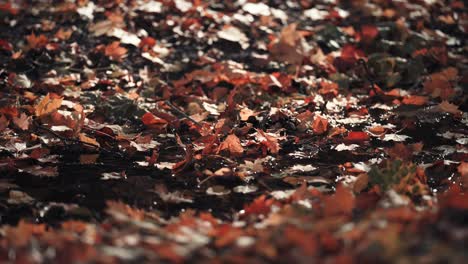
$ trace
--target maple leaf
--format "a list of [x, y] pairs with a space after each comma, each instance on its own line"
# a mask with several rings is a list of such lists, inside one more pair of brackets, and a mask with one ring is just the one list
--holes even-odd
[[253, 202], [248, 205], [244, 207], [244, 214], [247, 215], [255, 214], [258, 215], [265, 215], [269, 213], [271, 209], [271, 207], [274, 203], [274, 199], [268, 199], [267, 200], [266, 195], [261, 195], [260, 197], [256, 198]]
[[227, 149], [230, 153], [235, 155], [242, 154], [244, 150], [244, 149], [241, 144], [240, 140], [236, 135], [232, 134], [230, 136], [229, 134], [226, 138], [220, 145], [217, 152], [219, 153], [221, 151]]
[[115, 41], [109, 44], [110, 45], [105, 46], [104, 52], [106, 56], [107, 56], [112, 60], [116, 61], [120, 61], [125, 57], [127, 53], [127, 49], [123, 47], [120, 46], [120, 42], [119, 41]]
[[423, 84], [425, 91], [431, 95], [431, 97], [439, 97], [445, 100], [449, 98], [453, 95], [455, 91], [452, 82], [455, 81], [458, 76], [458, 69], [454, 67], [450, 67], [438, 73], [431, 74], [429, 78]]
[[329, 95], [337, 96], [338, 94], [338, 89], [339, 87], [337, 83], [325, 81], [323, 81], [320, 83], [320, 87], [321, 87], [318, 91], [320, 94], [325, 95]]
[[456, 105], [448, 102], [449, 101], [444, 100], [437, 106], [439, 110], [445, 112], [450, 113], [456, 115], [461, 115], [462, 112], [458, 109], [460, 107]]
[[324, 133], [328, 130], [328, 120], [319, 116], [316, 116], [312, 124], [312, 128], [314, 133], [318, 135], [320, 135]]
[[53, 94], [48, 93], [39, 103], [35, 108], [35, 115], [39, 117], [49, 114], [53, 112], [58, 109], [61, 105], [63, 100], [64, 99], [60, 97], [58, 98]]
[[26, 38], [28, 43], [29, 48], [34, 49], [39, 49], [44, 47], [48, 44], [48, 40], [46, 36], [42, 34], [38, 36], [37, 36], [33, 33], [32, 32], [30, 36], [29, 34]]

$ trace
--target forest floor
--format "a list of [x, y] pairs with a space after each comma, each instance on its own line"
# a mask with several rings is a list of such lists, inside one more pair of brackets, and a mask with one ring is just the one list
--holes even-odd
[[468, 160], [467, 49], [468, 13], [464, 1], [421, 0], [409, 1], [364, 0], [354, 1], [239, 1], [137, 0], [83, 1], [15, 1], [0, 3], [0, 263], [140, 263], [145, 262], [236, 263], [468, 263]]

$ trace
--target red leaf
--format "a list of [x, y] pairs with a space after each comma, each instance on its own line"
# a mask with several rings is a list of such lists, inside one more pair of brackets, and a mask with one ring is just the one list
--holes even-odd
[[160, 118], [155, 117], [152, 113], [147, 112], [147, 113], [144, 114], [141, 119], [144, 125], [148, 126], [156, 124], [165, 124], [169, 123], [165, 120]]
[[274, 201], [273, 199], [266, 199], [266, 195], [262, 195], [254, 200], [253, 202], [248, 205], [244, 207], [244, 214], [247, 215], [253, 214], [260, 215], [267, 215], [270, 211]]
[[361, 35], [360, 33], [361, 39], [362, 41], [368, 43], [375, 39], [379, 33], [379, 32], [376, 26], [370, 25], [365, 25], [361, 27]]
[[369, 135], [365, 132], [359, 131], [350, 131], [347, 136], [344, 140], [349, 143], [357, 143], [370, 140], [369, 139]]

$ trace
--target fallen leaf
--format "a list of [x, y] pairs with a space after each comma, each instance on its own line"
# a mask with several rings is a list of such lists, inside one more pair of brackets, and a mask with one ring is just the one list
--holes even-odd
[[320, 135], [325, 133], [328, 129], [328, 120], [319, 116], [315, 116], [314, 120], [312, 124], [312, 129], [314, 133], [315, 134]]
[[218, 153], [223, 150], [227, 150], [232, 154], [242, 154], [244, 150], [244, 149], [241, 144], [240, 140], [236, 135], [232, 134], [230, 135], [228, 135], [225, 140], [221, 143], [218, 149]]
[[14, 117], [13, 120], [12, 120], [15, 125], [22, 130], [27, 130], [29, 129], [30, 121], [31, 123], [31, 118], [27, 115], [25, 113], [21, 113], [19, 117]]
[[422, 96], [412, 95], [413, 96], [408, 96], [404, 98], [403, 97], [402, 103], [408, 105], [417, 105], [419, 106], [427, 104], [428, 99], [426, 96]]
[[9, 120], [4, 116], [6, 115], [1, 115], [0, 118], [0, 132], [1, 132], [7, 128], [9, 124]]
[[369, 140], [369, 136], [366, 132], [358, 131], [352, 131], [348, 133], [348, 134], [344, 139], [345, 142], [352, 143], [357, 143], [367, 141]]
[[106, 56], [107, 56], [112, 60], [116, 61], [120, 61], [125, 57], [127, 53], [127, 49], [123, 47], [120, 46], [120, 42], [119, 41], [115, 41], [106, 46], [104, 51]]
[[158, 118], [151, 113], [148, 112], [144, 114], [141, 119], [144, 125], [148, 126], [158, 124], [165, 124], [169, 123], [165, 120], [160, 118]]
[[326, 216], [333, 216], [343, 214], [347, 215], [351, 214], [351, 213], [355, 206], [355, 198], [352, 192], [342, 184], [340, 184], [336, 187], [336, 191], [333, 195], [324, 197], [324, 212]]
[[46, 36], [42, 34], [38, 36], [37, 36], [33, 33], [32, 32], [30, 36], [29, 34], [26, 38], [28, 43], [28, 47], [32, 49], [39, 49], [45, 47], [48, 43], [49, 42]]
[[448, 102], [449, 101], [444, 100], [437, 106], [440, 111], [450, 113], [455, 115], [459, 115], [462, 113], [458, 108], [460, 107], [456, 105]]
[[280, 148], [279, 142], [279, 138], [275, 135], [270, 134], [272, 133], [267, 133], [260, 129], [257, 129], [257, 140], [259, 140], [262, 144], [266, 146], [271, 153], [276, 154], [279, 152]]
[[452, 82], [454, 82], [458, 76], [458, 69], [454, 67], [450, 67], [440, 72], [431, 74], [429, 78], [423, 84], [425, 91], [431, 95], [431, 97], [439, 97], [445, 100], [453, 96], [455, 91]]
[[368, 186], [369, 182], [369, 178], [367, 174], [365, 173], [361, 173], [363, 174], [358, 175], [353, 185], [353, 190], [355, 193], [359, 193], [363, 191]]
[[61, 105], [63, 100], [63, 98], [59, 97], [58, 99], [56, 96], [52, 96], [49, 92], [39, 103], [35, 108], [35, 115], [39, 117], [49, 114], [53, 112], [58, 109]]
[[101, 145], [94, 139], [89, 137], [82, 133], [80, 133], [79, 138], [80, 141], [92, 145], [99, 147]]

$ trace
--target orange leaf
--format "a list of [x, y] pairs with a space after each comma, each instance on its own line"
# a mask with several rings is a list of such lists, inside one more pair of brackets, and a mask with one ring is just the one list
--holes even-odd
[[358, 131], [350, 131], [347, 136], [344, 140], [347, 142], [352, 143], [356, 143], [360, 142], [367, 141], [369, 140], [369, 136], [366, 132]]
[[351, 191], [345, 187], [341, 184], [339, 184], [336, 189], [336, 192], [332, 195], [324, 198], [324, 212], [326, 216], [330, 216], [344, 214], [350, 214], [355, 206], [355, 198]]
[[120, 46], [120, 42], [119, 41], [115, 41], [110, 44], [106, 46], [104, 51], [106, 56], [108, 56], [111, 60], [120, 61], [124, 58], [127, 53], [127, 49], [123, 47]]
[[424, 105], [427, 103], [428, 99], [426, 96], [421, 96], [414, 95], [406, 97], [402, 100], [403, 105], [404, 104], [409, 105], [417, 105], [419, 106]]
[[225, 140], [221, 143], [218, 149], [218, 153], [223, 150], [227, 149], [231, 154], [239, 154], [243, 153], [244, 150], [239, 139], [236, 135], [232, 134], [230, 135], [228, 135]]
[[272, 199], [267, 199], [265, 195], [262, 195], [254, 200], [253, 202], [248, 205], [244, 207], [244, 214], [248, 215], [253, 214], [261, 215], [265, 215], [269, 213], [274, 202], [274, 200]]
[[33, 32], [32, 34], [27, 36], [27, 40], [29, 48], [34, 49], [39, 49], [44, 47], [48, 44], [48, 40], [46, 36], [42, 34], [38, 36], [36, 36]]
[[80, 134], [79, 137], [80, 141], [83, 142], [87, 143], [88, 144], [96, 146], [100, 146], [100, 144], [94, 139], [89, 137], [84, 134]]
[[313, 122], [312, 127], [314, 133], [318, 135], [320, 135], [324, 133], [328, 130], [328, 120], [319, 116], [316, 116]]
[[49, 92], [39, 103], [35, 108], [35, 115], [39, 117], [48, 114], [52, 113], [60, 107], [63, 100], [63, 98], [55, 98], [51, 98], [51, 94]]

